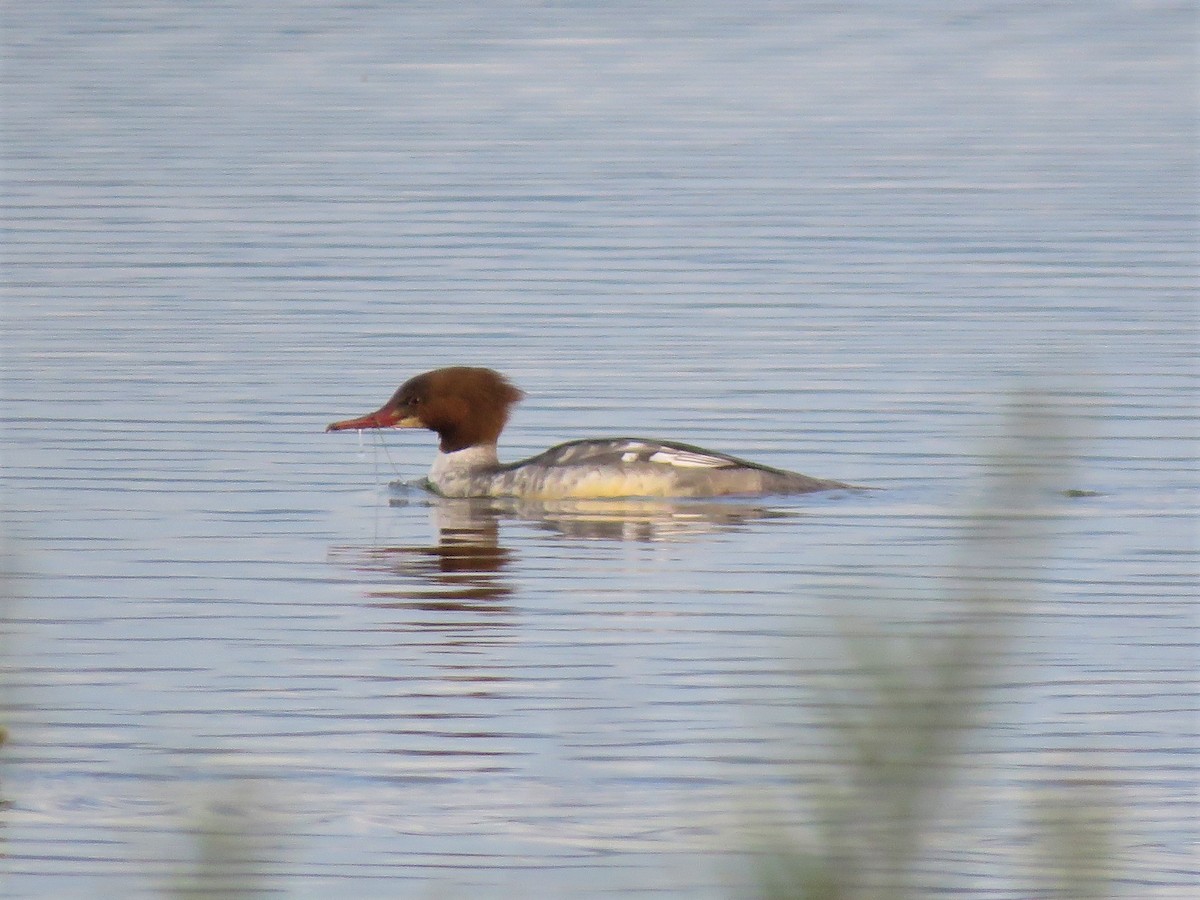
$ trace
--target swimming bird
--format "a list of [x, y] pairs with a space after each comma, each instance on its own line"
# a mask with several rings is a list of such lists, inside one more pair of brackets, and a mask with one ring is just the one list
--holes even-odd
[[541, 500], [629, 497], [707, 497], [806, 493], [851, 488], [849, 484], [803, 475], [678, 442], [638, 438], [583, 439], [560, 444], [524, 461], [500, 464], [496, 447], [513, 406], [526, 395], [502, 375], [488, 368], [456, 366], [427, 372], [407, 380], [378, 411], [330, 424], [325, 431], [395, 428], [422, 428], [437, 432], [440, 447], [425, 482], [429, 490], [446, 497], [512, 497]]

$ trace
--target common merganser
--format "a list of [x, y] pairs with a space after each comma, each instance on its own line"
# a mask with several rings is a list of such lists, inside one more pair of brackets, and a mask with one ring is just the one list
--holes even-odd
[[532, 458], [511, 465], [498, 462], [497, 443], [512, 406], [526, 395], [500, 374], [487, 368], [450, 367], [424, 373], [405, 382], [377, 412], [330, 424], [325, 431], [395, 428], [426, 428], [439, 434], [439, 451], [427, 477], [426, 487], [445, 497], [514, 497], [543, 500], [631, 497], [704, 497], [812, 492], [852, 487], [840, 482], [809, 477], [681, 443], [632, 438], [578, 440], [558, 445]]

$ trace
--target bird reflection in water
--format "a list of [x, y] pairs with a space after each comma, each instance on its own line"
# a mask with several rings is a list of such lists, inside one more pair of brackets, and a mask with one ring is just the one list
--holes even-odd
[[488, 613], [507, 609], [502, 602], [513, 592], [513, 587], [502, 575], [513, 553], [499, 544], [499, 512], [469, 508], [475, 501], [456, 501], [443, 508], [439, 505], [434, 510], [439, 542], [432, 546], [394, 546], [378, 545], [333, 547], [330, 552], [331, 560], [365, 574], [389, 576], [399, 580], [405, 587], [374, 588], [367, 593], [381, 607], [439, 611]]
[[418, 503], [430, 508], [439, 537], [434, 546], [346, 546], [332, 548], [330, 558], [361, 573], [396, 577], [407, 587], [376, 588], [367, 595], [392, 608], [470, 612], [498, 611], [514, 589], [504, 573], [514, 554], [501, 543], [500, 530], [503, 519], [529, 524], [569, 540], [608, 540], [650, 543], [696, 539], [735, 529], [757, 520], [791, 518], [803, 514], [799, 509], [744, 502], [646, 499], [528, 501], [510, 498], [449, 499], [404, 493], [405, 486], [399, 483], [389, 505], [397, 507]]
[[795, 517], [797, 510], [723, 500], [712, 501], [629, 498], [625, 499], [532, 501], [509, 498], [496, 498], [485, 501], [493, 511], [504, 517], [534, 524], [543, 529], [571, 539], [610, 540], [652, 543], [693, 539], [734, 529], [755, 520]]

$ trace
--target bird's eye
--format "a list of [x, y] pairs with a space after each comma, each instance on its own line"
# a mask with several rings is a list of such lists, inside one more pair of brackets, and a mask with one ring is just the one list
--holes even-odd
[[413, 397], [408, 400], [408, 406], [416, 406], [420, 404], [420, 397]]

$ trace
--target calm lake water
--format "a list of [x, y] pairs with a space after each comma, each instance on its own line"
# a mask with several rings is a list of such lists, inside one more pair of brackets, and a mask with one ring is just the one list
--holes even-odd
[[[1187, 3], [473, 3], [46, 3], [4, 10], [4, 506], [14, 559], [3, 610], [2, 894], [13, 897], [155, 897], [199, 851], [188, 831], [212, 822], [249, 833], [269, 890], [295, 897], [745, 897], [755, 885], [748, 830], [782, 821], [802, 845], [814, 835], [806, 792], [829, 778], [828, 676], [847, 671], [847, 615], [887, 635], [944, 624], [963, 532], [1014, 391], [1040, 387], [1056, 395], [1077, 451], [1064, 485], [1099, 495], [1047, 501], [1035, 567], [1011, 582], [1026, 611], [961, 780], [959, 805], [925, 861], [926, 885], [960, 896], [1025, 897], [1029, 801], [1069, 779], [1103, 784], [1119, 799], [1118, 862], [1128, 897], [1185, 897], [1195, 891], [1198, 711], [1194, 9]], [[510, 460], [575, 437], [627, 434], [675, 438], [799, 471], [885, 488], [873, 494], [722, 504], [480, 509], [387, 489], [424, 473], [435, 451], [432, 434], [323, 435], [325, 423], [376, 408], [409, 375], [458, 362], [495, 366], [529, 391], [501, 445]]]

